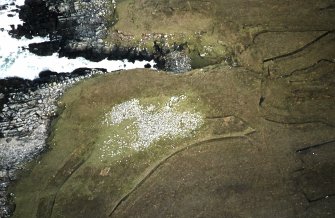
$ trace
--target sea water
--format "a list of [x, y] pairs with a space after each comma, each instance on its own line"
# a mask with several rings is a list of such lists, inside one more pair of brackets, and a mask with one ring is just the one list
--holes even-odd
[[27, 79], [33, 79], [37, 78], [40, 72], [43, 71], [48, 70], [56, 72], [71, 72], [78, 68], [105, 68], [108, 72], [113, 71], [126, 69], [143, 68], [148, 62], [151, 66], [155, 65], [154, 61], [136, 61], [133, 63], [126, 60], [109, 60], [105, 59], [99, 62], [93, 62], [81, 57], [73, 59], [69, 59], [65, 57], [60, 58], [58, 53], [54, 53], [50, 56], [39, 56], [29, 52], [28, 48], [29, 44], [49, 41], [48, 37], [36, 37], [29, 39], [23, 37], [20, 39], [13, 38], [8, 33], [11, 29], [12, 24], [15, 28], [19, 24], [24, 23], [19, 19], [19, 15], [14, 10], [18, 8], [16, 7], [24, 4], [24, 0], [0, 0], [0, 7], [5, 5], [6, 8], [0, 10], [0, 78], [13, 77], [19, 77]]

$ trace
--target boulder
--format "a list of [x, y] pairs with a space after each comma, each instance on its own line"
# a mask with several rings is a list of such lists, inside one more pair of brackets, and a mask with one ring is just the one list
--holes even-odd
[[59, 50], [60, 44], [60, 42], [58, 41], [46, 41], [48, 42], [34, 43], [29, 44], [29, 51], [37, 55], [43, 56], [47, 56], [51, 55]]

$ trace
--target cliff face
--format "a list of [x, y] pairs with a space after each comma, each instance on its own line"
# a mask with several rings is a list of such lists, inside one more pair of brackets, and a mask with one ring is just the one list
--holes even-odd
[[[16, 195], [17, 208], [14, 216], [61, 217], [130, 217], [134, 216], [165, 217], [169, 216], [238, 217], [334, 217], [335, 149], [335, 49], [335, 11], [333, 0], [306, 1], [244, 0], [192, 0], [188, 1], [166, 0], [122, 0], [115, 3], [111, 1], [49, 1], [47, 7], [57, 18], [54, 36], [60, 37], [60, 53], [70, 56], [83, 55], [92, 58], [140, 57], [155, 58], [163, 68], [180, 72], [191, 67], [197, 68], [186, 74], [177, 75], [141, 70], [99, 77], [82, 83], [66, 93], [59, 103], [63, 111], [55, 124], [50, 141], [52, 148], [32, 169], [31, 174], [20, 180], [13, 190]], [[158, 141], [146, 150], [136, 152], [125, 147], [125, 152], [101, 161], [100, 157], [115, 147], [107, 147], [110, 134], [117, 134], [130, 140], [133, 136], [133, 120], [129, 119], [124, 125], [108, 131], [100, 125], [104, 114], [115, 106], [139, 98], [143, 106], [158, 105], [165, 99], [186, 94], [191, 100], [179, 110], [192, 108], [203, 115], [204, 124], [191, 134], [189, 138]]]

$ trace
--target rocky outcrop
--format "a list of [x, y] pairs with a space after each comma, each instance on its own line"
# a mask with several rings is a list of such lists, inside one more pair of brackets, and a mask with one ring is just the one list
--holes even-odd
[[12, 35], [18, 38], [25, 36], [26, 38], [30, 38], [33, 36], [43, 36], [43, 37], [47, 36], [54, 37], [56, 34], [59, 23], [58, 22], [58, 17], [60, 14], [56, 11], [51, 11], [47, 6], [46, 1], [40, 0], [26, 0], [24, 5], [20, 7], [19, 18], [24, 21], [24, 25], [18, 25], [18, 27], [10, 32]]
[[23, 36], [30, 38], [34, 36], [48, 36], [51, 41], [39, 43], [34, 43], [29, 45], [29, 51], [35, 54], [44, 56], [53, 54], [54, 52], [58, 52], [60, 57], [64, 56], [69, 58], [84, 57], [89, 60], [94, 61], [100, 61], [107, 58], [109, 60], [117, 60], [128, 59], [129, 61], [142, 60], [156, 60], [158, 68], [163, 68], [165, 62], [163, 56], [170, 51], [163, 53], [159, 50], [155, 50], [150, 52], [146, 49], [140, 49], [134, 46], [128, 46], [120, 45], [115, 43], [111, 44], [106, 43], [103, 39], [106, 38], [107, 30], [107, 26], [112, 26], [117, 21], [115, 9], [117, 3], [104, 0], [96, 1], [78, 1], [74, 0], [64, 1], [57, 0], [48, 2], [41, 0], [29, 0], [21, 7], [20, 14], [20, 18], [24, 21], [24, 25], [18, 25], [18, 27], [9, 32], [15, 37], [19, 38]]
[[[99, 61], [106, 58], [110, 60], [120, 59], [137, 60], [155, 60], [157, 64], [157, 68], [164, 69], [175, 72], [183, 72], [190, 69], [191, 66], [179, 65], [186, 60], [190, 60], [188, 64], [194, 67], [199, 67], [211, 63], [218, 62], [216, 57], [211, 61], [202, 61], [204, 64], [194, 64], [194, 61], [201, 63], [197, 59], [199, 54], [203, 58], [213, 51], [218, 52], [214, 45], [204, 47], [200, 53], [192, 56], [188, 42], [194, 47], [194, 42], [190, 42], [204, 33], [197, 33], [193, 36], [191, 41], [187, 40], [188, 36], [186, 35], [158, 33], [152, 32], [147, 33], [142, 32], [140, 37], [128, 34], [113, 27], [119, 20], [117, 14], [118, 9], [115, 1], [100, 0], [96, 1], [64, 0], [47, 1], [39, 0], [28, 0], [25, 5], [21, 7], [20, 16], [24, 23], [11, 31], [11, 34], [16, 37], [48, 36], [51, 42], [38, 43], [30, 45], [28, 50], [38, 55], [49, 55], [55, 52], [59, 52], [60, 56], [64, 56], [72, 58], [81, 57], [94, 61]], [[219, 57], [220, 60], [229, 59], [229, 55], [227, 56]], [[182, 50], [183, 57], [176, 54]]]
[[173, 51], [173, 52], [168, 53], [165, 58], [165, 68], [166, 70], [178, 73], [181, 73], [186, 72], [191, 70], [191, 60], [185, 53], [177, 51]]

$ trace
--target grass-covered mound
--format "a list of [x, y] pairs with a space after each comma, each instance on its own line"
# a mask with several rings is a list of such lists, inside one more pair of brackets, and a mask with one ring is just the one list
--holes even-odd
[[135, 70], [129, 72], [100, 76], [83, 82], [72, 88], [59, 100], [60, 114], [53, 126], [53, 130], [49, 140], [50, 149], [37, 164], [27, 178], [23, 178], [15, 191], [17, 195], [16, 201], [18, 205], [16, 215], [23, 214], [36, 214], [40, 217], [55, 216], [79, 217], [90, 214], [107, 214], [118, 201], [140, 183], [162, 161], [179, 150], [189, 145], [212, 137], [213, 128], [205, 118], [210, 116], [212, 98], [208, 94], [216, 92], [217, 86], [222, 86], [219, 81], [207, 87], [203, 82], [201, 72], [180, 76], [146, 70]]
[[[320, 206], [310, 208], [307, 199], [318, 199], [333, 190], [333, 176], [332, 167], [332, 138], [334, 133], [331, 109], [333, 105], [329, 98], [307, 98], [298, 104], [294, 103], [296, 93], [294, 87], [286, 82], [287, 78], [265, 84], [259, 76], [241, 68], [231, 68], [218, 65], [182, 75], [177, 75], [148, 70], [135, 70], [100, 76], [80, 83], [69, 90], [59, 101], [60, 111], [49, 140], [50, 148], [12, 188], [17, 206], [14, 217], [118, 217], [147, 216], [151, 217], [184, 216], [190, 217], [200, 215], [216, 217], [223, 215], [232, 216], [268, 217], [276, 213], [281, 217], [294, 217], [298, 214], [318, 216], [332, 212], [331, 198]], [[315, 80], [306, 81], [304, 87], [312, 86]], [[323, 114], [318, 113], [326, 104], [329, 108]], [[306, 178], [304, 172], [319, 175]], [[327, 165], [312, 165], [314, 160]], [[267, 94], [265, 100], [260, 97], [263, 92]], [[298, 74], [297, 79], [306, 77]], [[317, 101], [323, 104], [312, 104]]]
[[[36, 166], [34, 170], [36, 176], [32, 178], [24, 185], [26, 190], [30, 190], [33, 192], [26, 193], [22, 200], [27, 198], [32, 200], [24, 206], [18, 207], [18, 213], [23, 209], [23, 214], [36, 213], [31, 208], [35, 209], [41, 218], [51, 213], [51, 207], [56, 208], [52, 211], [57, 213], [57, 206], [59, 202], [60, 212], [64, 210], [63, 206], [70, 202], [82, 205], [84, 199], [103, 198], [108, 201], [115, 201], [136, 184], [140, 178], [151, 165], [182, 144], [181, 139], [187, 137], [187, 141], [196, 139], [195, 134], [191, 132], [199, 129], [203, 122], [202, 117], [206, 108], [196, 92], [179, 82], [176, 77], [170, 77], [165, 74], [145, 72], [145, 76], [135, 71], [121, 74], [104, 76], [83, 82], [69, 91], [59, 102], [61, 114], [53, 128], [54, 130], [50, 139], [51, 149], [43, 158], [41, 164]], [[114, 125], [105, 124], [109, 121], [113, 123], [110, 112], [119, 104], [135, 98], [141, 102], [140, 106], [146, 108], [151, 106], [152, 110], [156, 110], [156, 122], [164, 119], [164, 115], [175, 116], [184, 112], [193, 113], [200, 122], [194, 126], [192, 122], [190, 130], [184, 133], [157, 137], [153, 140], [144, 144], [138, 140], [136, 147], [132, 146], [135, 142], [131, 139], [139, 137], [144, 140], [143, 136], [137, 134], [139, 128], [150, 128], [150, 126], [139, 126], [134, 124], [134, 118], [125, 119]], [[168, 106], [171, 96], [187, 95], [187, 99], [183, 99], [170, 110], [170, 114], [162, 113], [162, 107]], [[41, 191], [41, 196], [35, 195], [36, 188]], [[100, 193], [110, 193], [110, 196], [103, 197]], [[72, 195], [78, 196], [78, 200], [70, 199]], [[79, 212], [72, 209], [65, 214], [75, 212]], [[97, 206], [107, 208], [103, 203]], [[172, 122], [173, 117], [164, 122]], [[59, 198], [68, 200], [55, 200]], [[139, 79], [143, 76], [147, 79]], [[20, 198], [16, 200], [20, 204]], [[126, 110], [124, 115], [128, 115]], [[148, 134], [152, 135], [149, 130]], [[159, 123], [155, 124], [159, 127]]]

